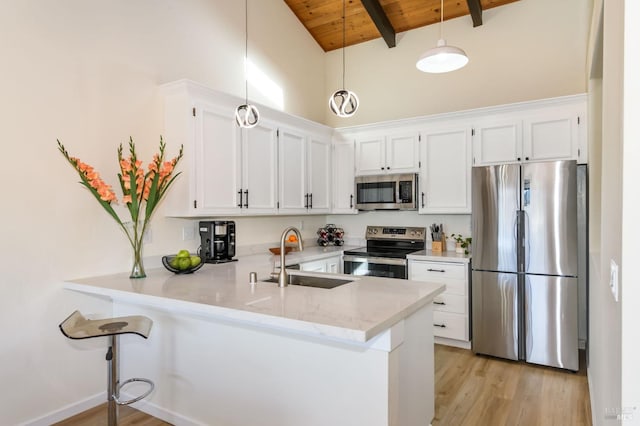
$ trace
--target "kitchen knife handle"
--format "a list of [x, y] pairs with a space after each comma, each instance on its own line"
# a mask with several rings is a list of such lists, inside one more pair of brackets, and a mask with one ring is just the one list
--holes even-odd
[[443, 273], [447, 271], [440, 269], [436, 269], [428, 268], [427, 271], [432, 272], [439, 272]]
[[245, 202], [244, 207], [247, 208], [249, 207], [248, 200], [248, 189], [244, 191], [245, 197]]
[[236, 205], [241, 208], [243, 207], [242, 201], [243, 199], [243, 193], [241, 188], [238, 192], [239, 198], [239, 204]]
[[434, 324], [435, 327], [446, 328], [446, 325], [444, 324]]

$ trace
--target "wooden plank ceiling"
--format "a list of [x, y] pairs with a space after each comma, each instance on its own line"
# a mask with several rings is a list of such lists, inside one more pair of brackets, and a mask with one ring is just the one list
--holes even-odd
[[[441, 0], [346, 0], [346, 24], [345, 45], [349, 46], [382, 37], [389, 47], [395, 46], [395, 34], [439, 22]], [[343, 4], [342, 0], [284, 0], [308, 31], [325, 51], [329, 51], [341, 48], [343, 44], [343, 33], [342, 20]], [[475, 26], [482, 25], [482, 11], [491, 8], [514, 2], [519, 0], [444, 0], [444, 19], [446, 20], [470, 14], [469, 24]]]

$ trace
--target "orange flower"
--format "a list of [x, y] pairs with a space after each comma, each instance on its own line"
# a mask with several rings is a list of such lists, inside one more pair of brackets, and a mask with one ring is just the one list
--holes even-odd
[[122, 201], [124, 202], [122, 203], [128, 204], [132, 203], [132, 196], [130, 195], [124, 195]]

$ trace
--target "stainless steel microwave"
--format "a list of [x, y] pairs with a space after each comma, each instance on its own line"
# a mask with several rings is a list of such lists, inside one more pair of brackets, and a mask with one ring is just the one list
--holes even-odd
[[356, 208], [360, 210], [417, 210], [417, 174], [387, 174], [384, 175], [359, 176], [355, 178]]

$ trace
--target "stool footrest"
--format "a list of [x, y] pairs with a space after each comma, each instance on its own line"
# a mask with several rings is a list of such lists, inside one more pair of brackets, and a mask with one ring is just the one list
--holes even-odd
[[130, 400], [122, 401], [114, 395], [113, 397], [114, 401], [119, 405], [129, 405], [145, 398], [154, 390], [155, 385], [151, 380], [143, 378], [130, 378], [117, 385], [117, 394], [119, 394], [121, 389], [126, 385], [133, 382], [143, 382], [149, 384], [149, 389], [143, 394]]

